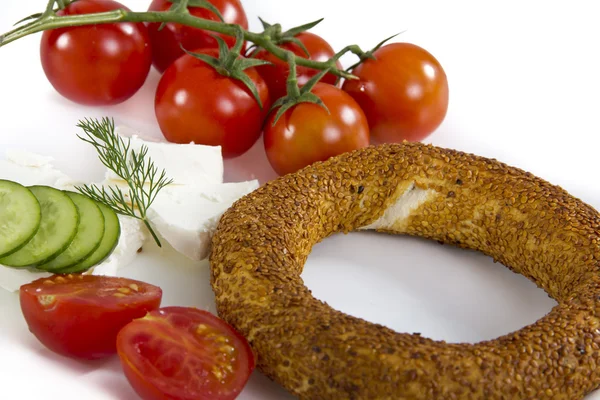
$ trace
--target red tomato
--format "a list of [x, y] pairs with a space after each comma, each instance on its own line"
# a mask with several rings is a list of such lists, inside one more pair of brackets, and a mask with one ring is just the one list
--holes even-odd
[[[193, 143], [206, 145], [221, 146], [224, 157], [229, 158], [238, 156], [250, 149], [260, 136], [263, 123], [270, 106], [268, 87], [254, 68], [250, 68], [245, 71], [257, 87], [263, 106], [262, 111], [258, 103], [249, 90], [242, 82], [219, 74], [213, 67], [194, 57], [186, 54], [171, 65], [163, 75], [158, 86], [155, 99], [155, 112], [162, 132], [168, 141], [178, 143]], [[219, 51], [213, 49], [201, 51], [217, 57]]]
[[22, 312], [30, 330], [40, 342], [54, 352], [70, 357], [86, 359], [98, 359], [116, 353], [116, 337], [121, 328], [136, 318], [143, 317], [146, 313], [159, 307], [162, 299], [162, 289], [143, 282], [122, 278], [75, 274], [62, 276], [58, 275], [37, 280], [20, 288], [20, 301]]
[[[168, 23], [159, 31], [160, 23], [149, 23], [148, 27], [151, 39], [153, 55], [153, 64], [158, 71], [162, 73], [178, 58], [184, 54], [179, 44], [188, 50], [207, 48], [218, 48], [217, 41], [210, 35], [217, 35], [224, 39], [231, 48], [235, 42], [235, 38], [230, 36], [173, 23]], [[243, 7], [239, 0], [209, 0], [219, 10], [226, 23], [241, 25], [244, 29], [248, 29], [248, 20]], [[207, 9], [196, 7], [189, 7], [190, 15], [213, 21], [220, 21], [217, 15]], [[166, 0], [153, 0], [149, 8], [150, 11], [166, 11], [174, 4]]]
[[360, 105], [368, 119], [373, 142], [386, 142], [419, 141], [431, 134], [443, 121], [447, 112], [449, 97], [449, 91], [447, 77], [439, 62], [429, 52], [418, 46], [407, 43], [394, 43], [383, 46], [374, 53], [376, 60], [367, 60], [351, 72], [358, 77], [358, 80], [346, 80], [343, 87]]
[[[150, 69], [152, 57], [147, 29], [143, 23], [119, 23], [117, 24], [103, 24], [64, 28], [45, 31], [42, 36], [40, 53], [43, 70], [53, 87], [63, 96], [79, 104], [92, 105], [111, 105], [121, 103], [135, 94], [145, 82]], [[119, 3], [111, 0], [80, 0], [69, 5], [63, 10], [58, 12], [59, 15], [75, 15], [109, 11], [119, 9], [128, 9]]]
[[[272, 100], [275, 100], [286, 95], [286, 83], [289, 73], [289, 65], [284, 61], [276, 57], [271, 53], [263, 49], [255, 54], [255, 58], [262, 59], [270, 62], [274, 65], [265, 65], [256, 68], [267, 83]], [[287, 43], [280, 45], [281, 48], [292, 51], [297, 55], [315, 61], [327, 61], [335, 55], [335, 51], [324, 39], [317, 35], [309, 32], [303, 32], [296, 36], [305, 46], [310, 56], [309, 58], [301, 47], [293, 43]], [[321, 71], [299, 65], [296, 69], [299, 86], [303, 85]], [[325, 83], [335, 84], [337, 77], [331, 74], [328, 74], [319, 81]], [[338, 61], [337, 68], [342, 69], [342, 64]]]
[[193, 308], [175, 307], [168, 307], [153, 312], [142, 318], [134, 321], [121, 330], [117, 339], [117, 349], [126, 376], [132, 386], [143, 400], [192, 400], [201, 399], [220, 400], [235, 399], [242, 390], [255, 367], [254, 356], [246, 340], [224, 321], [208, 312]]
[[272, 167], [280, 175], [291, 173], [317, 161], [324, 161], [333, 156], [365, 147], [369, 145], [369, 134], [368, 123], [363, 112], [355, 101], [349, 95], [333, 85], [322, 83], [317, 83], [312, 92], [320, 98], [329, 109], [330, 114], [319, 105], [308, 103], [302, 103], [295, 106], [285, 112], [273, 127], [273, 123], [276, 111], [271, 114], [265, 125], [264, 144], [267, 156]]

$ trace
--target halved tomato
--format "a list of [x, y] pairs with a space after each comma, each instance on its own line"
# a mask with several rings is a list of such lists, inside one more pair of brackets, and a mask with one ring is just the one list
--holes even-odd
[[227, 323], [209, 312], [194, 308], [180, 307], [167, 307], [150, 313], [143, 318], [135, 320], [122, 329], [117, 338], [117, 349], [126, 376], [135, 391], [145, 400], [200, 400], [204, 399], [217, 400], [235, 399], [242, 390], [255, 367], [254, 356], [246, 340]]
[[52, 351], [69, 357], [87, 359], [96, 359], [108, 356], [116, 353], [116, 338], [119, 331], [132, 320], [142, 317], [150, 311], [159, 308], [162, 298], [162, 291], [159, 287], [131, 279], [112, 277], [75, 274], [60, 275], [39, 279], [20, 288], [20, 301], [22, 312], [31, 332], [36, 336], [38, 340]]

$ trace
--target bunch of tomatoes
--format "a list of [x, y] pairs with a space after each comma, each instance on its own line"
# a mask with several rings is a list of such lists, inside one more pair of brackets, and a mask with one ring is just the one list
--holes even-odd
[[[331, 73], [324, 76], [311, 91], [322, 100], [325, 107], [311, 103], [300, 103], [289, 109], [277, 120], [272, 105], [285, 94], [290, 65], [262, 48], [246, 56], [271, 62], [244, 70], [255, 86], [262, 105], [242, 81], [220, 73], [214, 67], [183, 50], [217, 56], [218, 50], [217, 35], [232, 47], [236, 41], [233, 37], [173, 23], [124, 23], [63, 28], [44, 32], [41, 45], [42, 66], [50, 82], [61, 95], [77, 103], [89, 105], [109, 105], [123, 102], [135, 94], [145, 82], [152, 65], [162, 74], [155, 95], [155, 114], [164, 137], [171, 142], [221, 146], [224, 158], [237, 157], [249, 150], [262, 136], [267, 157], [274, 170], [281, 175], [293, 172], [315, 162], [372, 144], [421, 140], [436, 130], [447, 114], [449, 92], [446, 74], [437, 59], [421, 47], [408, 43], [391, 43], [383, 45], [350, 71], [357, 79], [340, 80]], [[294, 36], [305, 48], [293, 42], [279, 44], [284, 49], [314, 61], [328, 61], [336, 55], [334, 49], [319, 35], [306, 31]], [[59, 15], [74, 15], [126, 9], [123, 5], [112, 0], [80, 0], [59, 11]], [[248, 28], [247, 16], [239, 0], [209, 0], [224, 17], [224, 22]], [[303, 86], [320, 71], [299, 65], [296, 70], [298, 85]], [[209, 9], [191, 6], [188, 12], [197, 17], [219, 22], [219, 17]], [[153, 0], [148, 9], [152, 11], [168, 11], [173, 5], [172, 0]]]

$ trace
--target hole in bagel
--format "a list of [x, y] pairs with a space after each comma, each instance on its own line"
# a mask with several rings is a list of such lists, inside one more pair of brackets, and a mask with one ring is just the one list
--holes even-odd
[[461, 249], [420, 238], [364, 231], [347, 234], [336, 234], [315, 245], [306, 263], [302, 277], [314, 296], [340, 311], [376, 323], [384, 325], [399, 332], [418, 332], [429, 338], [451, 342], [475, 342], [492, 339], [519, 329], [537, 320], [549, 312], [556, 302], [526, 278], [509, 270], [489, 257], [474, 251]]

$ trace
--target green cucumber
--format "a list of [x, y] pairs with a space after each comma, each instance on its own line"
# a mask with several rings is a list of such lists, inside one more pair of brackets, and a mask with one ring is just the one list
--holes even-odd
[[103, 214], [95, 201], [88, 197], [75, 192], [65, 191], [65, 192], [75, 204], [80, 215], [80, 221], [75, 238], [65, 250], [55, 258], [44, 264], [36, 266], [38, 269], [50, 272], [52, 272], [75, 265], [83, 260], [97, 249], [101, 242], [104, 235], [105, 225]]
[[117, 215], [112, 209], [105, 205], [100, 203], [97, 203], [104, 216], [105, 227], [104, 234], [98, 248], [90, 255], [82, 261], [74, 265], [54, 272], [58, 274], [66, 274], [83, 272], [100, 263], [103, 261], [113, 252], [117, 245], [121, 234], [120, 223]]
[[75, 237], [80, 219], [78, 210], [73, 201], [62, 191], [46, 186], [32, 186], [28, 188], [38, 200], [41, 210], [41, 219], [39, 229], [28, 243], [20, 249], [6, 257], [0, 258], [0, 264], [13, 267], [31, 267], [46, 263], [56, 257], [66, 249]]
[[37, 199], [29, 189], [18, 183], [6, 180], [0, 180], [0, 257], [5, 257], [17, 251], [29, 242], [38, 230], [41, 222], [41, 210], [40, 205]]

